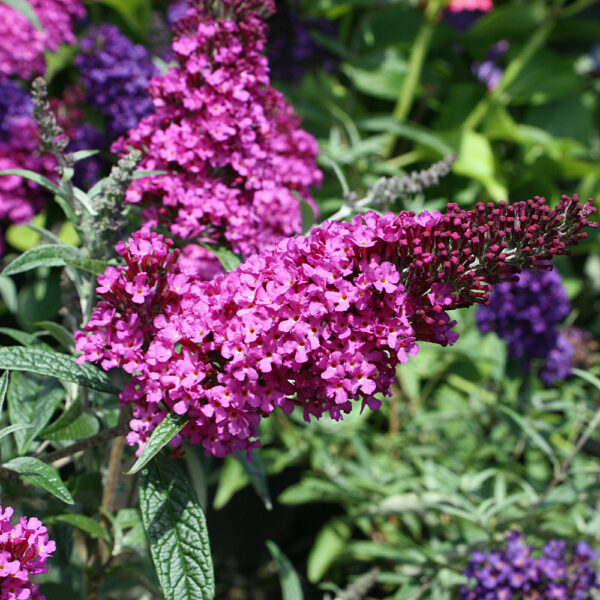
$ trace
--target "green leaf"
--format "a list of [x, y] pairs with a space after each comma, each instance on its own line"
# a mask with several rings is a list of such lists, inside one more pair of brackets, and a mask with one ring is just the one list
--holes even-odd
[[139, 486], [140, 506], [143, 522], [149, 539], [152, 557], [163, 592], [166, 600], [213, 600], [215, 594], [213, 569], [206, 521], [194, 491], [188, 480], [175, 462], [163, 455], [158, 455], [142, 473]]
[[245, 453], [240, 453], [236, 457], [250, 477], [253, 486], [256, 492], [263, 502], [267, 510], [272, 510], [273, 506], [268, 487], [266, 472], [259, 453], [257, 449], [251, 449], [251, 461], [246, 457]]
[[3, 468], [19, 473], [25, 481], [42, 488], [49, 492], [67, 504], [73, 504], [74, 502], [70, 493], [60, 478], [58, 471], [52, 466], [32, 457], [17, 457], [3, 464]]
[[81, 402], [76, 400], [52, 423], [45, 428], [41, 433], [44, 436], [56, 432], [72, 423], [81, 415], [82, 411]]
[[351, 526], [342, 518], [336, 517], [328, 522], [320, 531], [312, 548], [309, 555], [307, 565], [307, 575], [310, 582], [315, 583], [321, 580], [323, 576], [336, 558], [344, 550], [351, 535]]
[[31, 270], [35, 268], [44, 266], [48, 267], [63, 266], [67, 264], [67, 259], [81, 259], [83, 256], [80, 250], [74, 247], [60, 244], [47, 244], [30, 249], [19, 256], [4, 269], [3, 275], [7, 276]]
[[54, 182], [36, 172], [25, 169], [9, 169], [0, 171], [0, 176], [7, 176], [14, 175], [19, 176], [34, 182], [55, 194], [60, 194], [60, 188]]
[[18, 454], [24, 454], [33, 440], [44, 428], [65, 397], [65, 390], [52, 380], [46, 380], [40, 381], [17, 372], [12, 376], [7, 396], [10, 422], [14, 424], [23, 424], [31, 426], [25, 431], [16, 431], [15, 436]]
[[89, 363], [79, 365], [73, 357], [62, 353], [33, 348], [9, 347], [0, 348], [0, 369], [19, 371], [26, 371], [35, 374], [54, 377], [58, 379], [79, 384], [102, 392], [115, 393], [119, 391], [111, 382], [107, 374]]
[[1, 415], [6, 397], [9, 383], [9, 372], [5, 371], [0, 378], [0, 415]]
[[91, 200], [87, 193], [79, 188], [74, 186], [73, 189], [73, 193], [75, 197], [82, 205], [91, 216], [95, 216], [98, 214], [91, 202]]
[[140, 170], [133, 173], [132, 180], [137, 180], [148, 177], [152, 176], [156, 176], [167, 175], [169, 171], [161, 170]]
[[231, 251], [223, 247], [204, 243], [200, 243], [200, 245], [206, 249], [217, 258], [226, 272], [229, 271], [234, 270], [242, 261], [240, 257]]
[[500, 406], [500, 410], [510, 417], [523, 431], [539, 449], [543, 451], [554, 465], [558, 467], [558, 461], [552, 448], [546, 440], [527, 420], [510, 408], [506, 406]]
[[65, 258], [65, 264], [73, 267], [96, 275], [103, 274], [109, 265], [107, 261], [97, 259], [81, 258]]
[[136, 462], [127, 474], [131, 475], [136, 473], [141, 469], [166, 445], [180, 432], [187, 423], [189, 418], [170, 412], [156, 428], [154, 429], [141, 454]]
[[100, 150], [94, 149], [90, 149], [88, 150], [80, 150], [73, 153], [72, 155], [75, 161], [76, 162], [80, 161], [95, 155], [99, 154]]
[[273, 541], [267, 539], [266, 544], [273, 558], [278, 564], [280, 582], [282, 593], [282, 600], [303, 600], [304, 597], [300, 580], [297, 573], [292, 564], [287, 557]]
[[63, 348], [69, 352], [73, 352], [75, 350], [75, 346], [73, 336], [65, 327], [53, 321], [41, 321], [30, 324], [39, 327], [45, 330], [52, 335], [52, 336]]
[[19, 308], [19, 303], [17, 297], [17, 293], [16, 286], [13, 280], [0, 274], [0, 295], [8, 310], [12, 313], [16, 313]]
[[145, 40], [147, 36], [147, 31], [150, 14], [150, 3], [145, 0], [128, 0], [124, 2], [121, 0], [99, 0], [99, 3], [103, 4], [113, 9], [138, 36]]
[[393, 49], [390, 49], [384, 53], [379, 53], [368, 58], [361, 62], [360, 67], [346, 63], [342, 65], [342, 69], [358, 90], [369, 96], [389, 100], [397, 100], [406, 76], [407, 68], [406, 60]]
[[49, 523], [60, 522], [68, 524], [88, 533], [93, 537], [102, 539], [110, 544], [111, 540], [111, 537], [104, 529], [99, 522], [85, 515], [71, 513], [51, 517], [47, 520]]
[[392, 133], [400, 137], [409, 139], [418, 144], [434, 151], [442, 155], [447, 155], [453, 153], [453, 148], [433, 132], [425, 127], [411, 123], [400, 123], [390, 116], [377, 116], [364, 119], [356, 124], [365, 131], [386, 132]]
[[0, 430], [0, 439], [13, 432], [24, 429], [33, 427], [31, 426], [33, 425], [23, 424], [14, 424], [16, 425], [11, 425], [4, 428]]
[[89, 437], [99, 432], [99, 423], [97, 418], [91, 414], [83, 413], [71, 423], [62, 428], [49, 433], [43, 433], [42, 435], [45, 439], [53, 441], [60, 440], [67, 440], [74, 441]]
[[40, 31], [45, 31], [35, 11], [28, 0], [1, 0], [0, 2], [14, 9], [24, 16], [34, 27]]
[[588, 372], [577, 368], [572, 369], [573, 374], [587, 381], [593, 385], [600, 391], [600, 379]]
[[250, 477], [241, 462], [232, 455], [225, 457], [220, 473], [218, 485], [213, 500], [213, 507], [218, 510], [224, 507], [239, 490], [244, 488], [250, 481]]
[[0, 327], [0, 334], [4, 335], [13, 339], [23, 346], [31, 346], [40, 342], [34, 335], [28, 333], [21, 330], [16, 329], [7, 327]]

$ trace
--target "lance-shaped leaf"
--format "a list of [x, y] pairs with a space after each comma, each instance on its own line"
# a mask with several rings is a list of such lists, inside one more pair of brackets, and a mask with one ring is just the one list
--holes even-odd
[[52, 192], [55, 194], [59, 194], [60, 190], [59, 186], [47, 178], [34, 171], [32, 171], [25, 169], [7, 169], [0, 171], [0, 176], [8, 176], [12, 175], [19, 176], [32, 181]]
[[142, 518], [150, 544], [151, 552], [158, 578], [166, 600], [213, 600], [215, 594], [213, 569], [208, 535], [205, 518], [198, 502], [196, 493], [184, 474], [174, 461], [160, 453], [141, 474], [139, 490]]
[[75, 247], [61, 244], [48, 244], [32, 248], [19, 256], [4, 269], [3, 275], [12, 275], [31, 270], [35, 268], [44, 266], [49, 267], [63, 266], [67, 265], [69, 260], [80, 260], [84, 258], [82, 252]]
[[248, 460], [245, 453], [241, 452], [235, 457], [239, 460], [250, 477], [253, 487], [263, 502], [267, 510], [272, 510], [273, 506], [268, 487], [266, 472], [259, 453], [257, 449], [251, 449], [251, 460]]
[[56, 468], [37, 459], [32, 457], [17, 457], [3, 464], [3, 468], [19, 473], [24, 480], [32, 484], [42, 488], [54, 495], [65, 503], [70, 504], [74, 503], [72, 496], [62, 481]]
[[40, 380], [17, 372], [13, 375], [8, 391], [8, 410], [11, 424], [21, 424], [30, 425], [30, 429], [15, 431], [15, 438], [18, 454], [24, 454], [33, 440], [47, 424], [65, 397], [65, 390], [55, 381], [50, 379]]
[[273, 541], [267, 540], [266, 544], [273, 558], [278, 563], [280, 584], [282, 591], [282, 600], [303, 600], [303, 593], [299, 577], [292, 564], [287, 557]]
[[181, 416], [171, 412], [163, 420], [153, 431], [141, 454], [136, 462], [127, 474], [131, 475], [136, 473], [141, 469], [166, 445], [181, 431], [188, 421], [187, 417]]
[[89, 363], [79, 365], [74, 358], [68, 355], [47, 350], [32, 348], [15, 347], [0, 348], [0, 369], [19, 371], [25, 371], [35, 374], [55, 377], [62, 380], [79, 384], [101, 392], [118, 393], [117, 389], [111, 382], [107, 374]]

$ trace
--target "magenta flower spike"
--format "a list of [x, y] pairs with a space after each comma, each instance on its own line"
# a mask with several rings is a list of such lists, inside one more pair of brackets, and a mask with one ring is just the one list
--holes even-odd
[[45, 596], [39, 592], [39, 586], [32, 581], [31, 576], [48, 572], [46, 561], [56, 549], [55, 542], [49, 539], [46, 528], [39, 519], [23, 517], [13, 526], [10, 520], [14, 511], [10, 506], [3, 509], [0, 505], [0, 597], [4, 600], [45, 600]]
[[98, 278], [101, 301], [84, 330], [75, 334], [81, 362], [95, 361], [107, 370], [120, 366], [133, 377], [121, 395], [122, 402], [134, 404], [129, 442], [142, 448], [152, 431], [170, 410], [190, 420], [171, 445], [178, 446], [184, 438], [203, 445], [206, 453], [219, 456], [257, 446], [258, 422], [278, 407], [287, 413], [300, 406], [306, 420], [326, 414], [338, 420], [356, 405], [377, 409], [394, 380], [396, 367], [418, 353], [420, 340], [445, 345], [454, 343], [458, 337], [447, 311], [488, 301], [493, 284], [514, 280], [522, 269], [547, 269], [553, 256], [568, 253], [568, 247], [586, 235], [587, 217], [596, 210], [590, 203], [580, 204], [577, 197], [564, 196], [554, 210], [538, 197], [523, 203], [478, 205], [472, 210], [462, 210], [455, 204], [448, 204], [446, 215], [438, 212], [387, 214], [365, 213], [348, 223], [326, 222], [306, 235], [283, 240], [276, 247], [252, 256], [236, 269], [207, 282], [181, 271], [171, 241], [145, 227], [116, 248], [127, 266], [109, 268]]
[[[263, 53], [266, 45], [266, 26], [261, 16], [273, 10], [270, 2], [235, 0], [212, 1], [200, 0], [191, 3], [186, 16], [176, 22], [177, 33], [172, 46], [178, 64], [163, 75], [153, 78], [148, 88], [156, 109], [113, 146], [114, 151], [125, 153], [130, 145], [145, 151], [140, 169], [168, 171], [167, 175], [149, 177], [134, 182], [128, 190], [127, 200], [147, 207], [145, 215], [150, 223], [161, 223], [177, 238], [223, 244], [245, 257], [301, 231], [301, 214], [296, 192], [313, 205], [310, 187], [321, 183], [322, 175], [315, 163], [318, 150], [316, 140], [299, 126], [300, 120], [281, 93], [270, 86], [268, 61]], [[211, 267], [198, 262], [211, 254], [193, 244], [186, 249], [193, 268], [205, 270], [206, 279], [212, 276]]]

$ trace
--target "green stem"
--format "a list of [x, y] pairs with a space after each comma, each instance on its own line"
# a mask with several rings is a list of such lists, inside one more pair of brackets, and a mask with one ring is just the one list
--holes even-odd
[[[393, 118], [399, 122], [404, 122], [409, 115], [411, 110], [429, 46], [441, 12], [446, 4], [446, 0], [433, 0], [428, 3], [425, 13], [423, 23], [412, 46], [405, 80], [399, 97], [393, 112]], [[397, 139], [397, 134], [390, 132], [384, 148], [383, 158], [389, 158], [393, 153]]]
[[464, 123], [464, 128], [468, 130], [472, 130], [477, 128], [487, 113], [490, 107], [499, 102], [502, 96], [545, 42], [553, 29], [560, 15], [562, 7], [566, 0], [559, 0], [557, 4], [551, 11], [547, 18], [540, 28], [534, 33], [516, 57], [508, 65], [500, 82], [497, 87], [478, 103], [466, 119]]

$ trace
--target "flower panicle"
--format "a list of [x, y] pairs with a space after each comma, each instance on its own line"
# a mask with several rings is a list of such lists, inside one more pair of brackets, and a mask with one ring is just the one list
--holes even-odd
[[[101, 301], [84, 330], [75, 334], [81, 361], [99, 362], [104, 370], [120, 367], [134, 376], [121, 395], [122, 402], [134, 404], [129, 443], [142, 449], [152, 431], [170, 410], [190, 420], [171, 445], [179, 446], [184, 438], [203, 445], [206, 453], [221, 456], [258, 445], [257, 424], [279, 406], [287, 414], [298, 405], [307, 420], [327, 414], [338, 420], [357, 403], [375, 409], [381, 405], [380, 394], [389, 395], [397, 366], [418, 353], [420, 340], [445, 345], [457, 340], [448, 310], [486, 301], [493, 283], [511, 278], [522, 269], [539, 264], [532, 259], [566, 252], [566, 243], [578, 240], [593, 208], [569, 197], [551, 211], [541, 199], [497, 209], [483, 205], [464, 212], [452, 203], [444, 216], [439, 211], [380, 215], [372, 212], [354, 218], [350, 223], [326, 222], [304, 235], [283, 240], [275, 247], [252, 256], [234, 270], [203, 282], [196, 273], [183, 271], [169, 242], [146, 227], [116, 247], [127, 266], [109, 268], [98, 279]], [[534, 250], [526, 235], [545, 238]]]
[[450, 154], [426, 169], [418, 171], [413, 171], [406, 175], [380, 178], [370, 189], [368, 194], [371, 206], [378, 208], [389, 206], [397, 200], [401, 198], [407, 198], [422, 193], [425, 189], [437, 185], [441, 179], [450, 173], [451, 169], [457, 158], [457, 154]]

